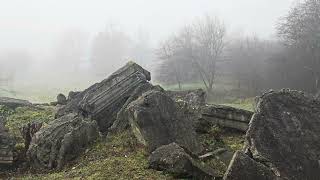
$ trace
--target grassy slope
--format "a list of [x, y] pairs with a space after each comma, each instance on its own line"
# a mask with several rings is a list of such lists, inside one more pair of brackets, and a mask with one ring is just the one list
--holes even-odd
[[172, 179], [170, 176], [154, 170], [148, 169], [147, 156], [143, 148], [139, 148], [128, 131], [119, 135], [114, 136], [111, 138], [101, 138], [80, 157], [71, 163], [61, 171], [57, 172], [50, 172], [43, 174], [37, 174], [27, 173], [16, 177], [13, 179], [41, 179], [45, 180], [64, 179], [104, 179], [116, 180], [121, 179], [152, 179], [156, 180], [167, 179]]

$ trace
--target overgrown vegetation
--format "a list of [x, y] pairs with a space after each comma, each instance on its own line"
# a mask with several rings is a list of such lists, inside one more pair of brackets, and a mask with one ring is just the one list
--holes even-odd
[[[201, 143], [204, 147], [206, 152], [213, 152], [220, 149], [224, 149], [230, 151], [230, 152], [239, 150], [243, 149], [245, 136], [243, 132], [236, 131], [229, 129], [220, 128], [219, 126], [214, 126], [208, 131], [210, 132], [200, 135], [200, 139]], [[221, 159], [218, 159], [214, 157], [205, 161], [205, 163], [215, 169], [217, 173], [221, 176], [223, 176], [228, 167], [228, 163], [223, 162]]]

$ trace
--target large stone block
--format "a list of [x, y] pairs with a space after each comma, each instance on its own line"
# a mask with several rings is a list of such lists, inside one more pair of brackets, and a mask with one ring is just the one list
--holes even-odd
[[201, 145], [198, 141], [194, 130], [192, 124], [192, 119], [187, 119], [190, 117], [184, 115], [177, 107], [175, 102], [168, 96], [163, 91], [152, 90], [145, 93], [140, 97], [136, 100], [129, 104], [126, 109], [125, 116], [127, 119], [133, 132], [139, 141], [141, 143], [148, 147], [149, 150], [152, 151], [161, 146], [174, 142], [184, 147], [190, 151], [195, 153], [199, 153], [202, 149]]
[[60, 117], [66, 114], [72, 112], [80, 113], [97, 121], [100, 131], [105, 133], [112, 125], [116, 119], [117, 114], [130, 96], [139, 85], [146, 83], [151, 79], [150, 73], [135, 63], [129, 62], [123, 67], [118, 70], [106, 79], [99, 83], [95, 84], [84, 91], [78, 94], [69, 101], [66, 106], [58, 110], [56, 117]]
[[47, 125], [42, 127], [33, 137], [29, 148], [27, 154], [28, 158], [30, 162], [34, 167], [41, 168], [61, 168], [66, 162], [71, 160], [75, 158], [91, 143], [97, 138], [98, 134], [98, 129], [95, 121], [81, 117], [80, 115], [73, 114], [69, 114], [52, 121]]

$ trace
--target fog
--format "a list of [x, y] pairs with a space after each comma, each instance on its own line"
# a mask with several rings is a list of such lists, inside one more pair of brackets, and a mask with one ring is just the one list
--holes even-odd
[[[49, 98], [44, 98], [48, 92], [67, 92], [71, 90], [80, 90], [92, 83], [102, 79], [129, 60], [134, 60], [153, 73], [157, 73], [157, 60], [154, 50], [171, 35], [176, 33], [184, 26], [204, 16], [214, 16], [219, 18], [225, 26], [228, 37], [247, 36], [254, 36], [264, 39], [272, 40], [276, 39], [276, 26], [278, 19], [286, 14], [293, 5], [294, 0], [244, 0], [240, 1], [230, 0], [135, 0], [32, 0], [25, 1], [20, 0], [0, 0], [0, 76], [3, 81], [0, 87], [2, 91], [0, 95], [24, 97], [33, 101], [46, 101], [51, 100], [53, 95], [49, 94]], [[96, 47], [104, 37], [110, 43], [105, 45], [112, 50], [97, 53], [102, 57], [91, 56], [93, 52], [98, 51]], [[93, 58], [105, 58], [101, 53], [110, 55], [105, 68], [91, 62]], [[112, 39], [110, 33], [119, 39]], [[110, 32], [104, 35], [100, 32]], [[113, 50], [113, 46], [119, 49]]]

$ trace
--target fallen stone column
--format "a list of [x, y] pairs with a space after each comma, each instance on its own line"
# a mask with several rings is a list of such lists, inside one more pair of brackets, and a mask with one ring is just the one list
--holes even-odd
[[248, 129], [248, 125], [252, 116], [253, 112], [248, 111], [220, 105], [207, 105], [202, 107], [201, 108], [200, 113], [200, 117], [197, 123], [197, 129], [206, 129], [206, 127], [211, 127], [211, 126], [216, 124], [220, 126], [235, 129], [242, 131], [246, 131]]
[[71, 112], [80, 113], [85, 116], [97, 121], [99, 128], [101, 132], [106, 133], [112, 125], [116, 119], [118, 113], [138, 86], [148, 83], [151, 78], [150, 73], [135, 63], [129, 62], [123, 67], [118, 70], [106, 79], [99, 83], [95, 84], [84, 91], [76, 95], [68, 102], [66, 106], [58, 110], [56, 117], [60, 117]]

